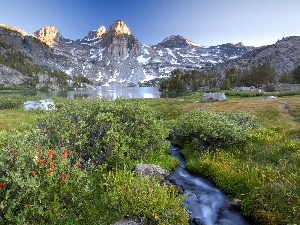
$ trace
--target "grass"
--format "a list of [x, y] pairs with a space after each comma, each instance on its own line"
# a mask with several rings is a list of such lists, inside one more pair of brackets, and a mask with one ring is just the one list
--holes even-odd
[[233, 146], [226, 149], [216, 149], [212, 151], [199, 151], [194, 149], [190, 146], [185, 146], [183, 153], [187, 160], [187, 168], [192, 171], [208, 177], [213, 180], [220, 189], [224, 191], [232, 198], [237, 198], [242, 200], [242, 207], [246, 215], [254, 219], [256, 224], [300, 224], [300, 190], [299, 186], [300, 180], [300, 173], [299, 169], [300, 163], [300, 143], [299, 139], [300, 135], [299, 113], [300, 99], [297, 95], [292, 97], [281, 97], [274, 99], [266, 99], [258, 97], [246, 98], [241, 98], [231, 97], [227, 100], [223, 102], [213, 102], [190, 104], [182, 105], [181, 110], [186, 111], [202, 108], [203, 110], [220, 111], [242, 111], [250, 113], [258, 117], [257, 127], [252, 137], [252, 141], [242, 148], [237, 148]]
[[26, 128], [25, 124], [29, 124], [31, 123], [36, 119], [39, 114], [35, 111], [26, 111], [22, 109], [3, 109], [1, 110], [0, 111], [0, 126], [2, 131], [12, 132], [13, 130], [17, 130], [21, 131]]
[[[231, 199], [237, 198], [242, 200], [242, 207], [244, 214], [254, 219], [256, 224], [300, 224], [300, 190], [299, 186], [300, 180], [300, 96], [286, 96], [269, 99], [259, 96], [245, 98], [234, 95], [228, 96], [225, 102], [201, 102], [202, 94], [195, 94], [185, 97], [170, 99], [131, 99], [149, 106], [158, 113], [161, 119], [167, 120], [174, 120], [184, 113], [195, 110], [224, 111], [243, 111], [257, 116], [258, 120], [256, 130], [252, 137], [252, 141], [242, 148], [231, 147], [224, 149], [216, 149], [212, 151], [198, 151], [189, 146], [185, 146], [183, 152], [187, 160], [187, 168], [192, 171], [208, 177], [214, 181], [219, 188], [227, 193]], [[26, 124], [34, 121], [40, 114], [18, 108], [13, 110], [4, 109], [0, 110], [0, 129], [11, 133], [14, 129], [22, 131], [26, 128]], [[163, 155], [156, 155], [154, 161], [160, 161]], [[176, 162], [172, 162], [166, 167], [173, 167]]]

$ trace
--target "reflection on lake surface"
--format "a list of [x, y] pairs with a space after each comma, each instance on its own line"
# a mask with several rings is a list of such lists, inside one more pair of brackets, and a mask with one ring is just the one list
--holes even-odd
[[158, 88], [152, 87], [121, 87], [105, 86], [103, 87], [98, 87], [97, 89], [91, 90], [87, 90], [65, 91], [52, 91], [45, 93], [43, 93], [50, 97], [56, 96], [55, 97], [77, 98], [95, 98], [95, 97], [111, 99], [122, 98], [160, 98], [161, 93], [158, 90]]
[[77, 98], [97, 98], [95, 97], [102, 98], [112, 99], [123, 98], [160, 98], [161, 96], [161, 92], [159, 92], [157, 87], [126, 87], [108, 86], [105, 86], [101, 87], [96, 88], [98, 89], [88, 90], [65, 91], [58, 91], [60, 90], [45, 92], [36, 91], [36, 95], [41, 96], [54, 97]]
[[21, 96], [39, 96], [54, 97], [77, 98], [103, 98], [110, 99], [125, 98], [123, 99], [132, 98], [175, 98], [179, 96], [177, 93], [162, 93], [158, 91], [158, 87], [132, 87], [110, 86], [100, 86], [95, 89], [91, 90], [87, 90], [65, 91], [60, 91], [58, 90], [45, 92], [39, 91], [28, 92], [18, 91], [11, 90], [11, 91], [0, 92], [0, 96], [16, 95]]

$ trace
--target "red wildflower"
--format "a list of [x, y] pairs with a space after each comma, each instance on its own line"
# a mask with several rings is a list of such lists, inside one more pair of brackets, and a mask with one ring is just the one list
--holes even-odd
[[50, 149], [48, 152], [49, 157], [50, 155], [54, 155], [54, 150]]
[[55, 163], [54, 162], [50, 162], [50, 167], [52, 170], [55, 166]]
[[66, 155], [68, 155], [69, 151], [68, 149], [64, 149], [64, 150], [63, 154]]
[[28, 204], [27, 202], [25, 205], [26, 208], [29, 208], [30, 206], [29, 202]]
[[37, 154], [37, 156], [40, 160], [41, 156], [41, 153], [39, 152]]
[[64, 153], [62, 156], [62, 159], [66, 159], [67, 157], [66, 153], [65, 155]]
[[63, 182], [66, 182], [66, 176], [63, 172], [60, 176]]
[[0, 190], [4, 188], [5, 184], [1, 182], [0, 183]]
[[54, 172], [55, 171], [51, 168], [50, 168], [46, 171], [50, 174]]
[[39, 149], [39, 145], [37, 144], [35, 144], [34, 147], [36, 150]]
[[48, 152], [49, 160], [52, 160], [54, 155], [54, 152], [51, 148]]
[[11, 151], [11, 154], [15, 154], [16, 152], [15, 148], [14, 150], [13, 148]]
[[45, 162], [45, 159], [41, 159], [39, 163], [40, 167], [44, 166]]
[[33, 169], [30, 173], [30, 175], [35, 176], [36, 175], [36, 171], [34, 170]]
[[76, 164], [76, 167], [81, 167], [81, 163], [80, 162], [76, 162], [75, 166]]

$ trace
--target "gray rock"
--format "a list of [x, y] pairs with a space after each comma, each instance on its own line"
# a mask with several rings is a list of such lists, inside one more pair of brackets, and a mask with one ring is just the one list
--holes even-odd
[[161, 177], [163, 179], [170, 174], [167, 170], [164, 169], [159, 166], [152, 164], [136, 164], [135, 167], [135, 172], [144, 176], [146, 176], [151, 175], [149, 176], [157, 175]]
[[29, 101], [25, 102], [23, 105], [24, 110], [38, 109], [47, 110], [54, 110], [55, 108], [55, 102], [54, 104], [53, 100], [49, 99], [43, 99], [45, 100]]
[[143, 223], [139, 222], [135, 221], [137, 220], [129, 219], [122, 219], [124, 220], [120, 220], [110, 225], [143, 225]]
[[225, 93], [204, 93], [202, 100], [203, 101], [222, 101], [226, 100], [226, 98]]

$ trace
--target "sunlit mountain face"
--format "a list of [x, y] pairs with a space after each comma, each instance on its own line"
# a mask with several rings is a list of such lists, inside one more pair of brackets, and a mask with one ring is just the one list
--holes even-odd
[[61, 70], [71, 76], [80, 74], [92, 80], [95, 84], [104, 85], [137, 83], [157, 78], [168, 77], [173, 69], [205, 69], [228, 60], [239, 58], [244, 54], [254, 49], [255, 47], [245, 46], [241, 43], [233, 44], [229, 43], [215, 46], [210, 46], [206, 47], [191, 40], [189, 40], [179, 35], [171, 35], [155, 45], [147, 45], [140, 42], [131, 32], [123, 20], [117, 20], [109, 27], [100, 26], [96, 29], [88, 32], [86, 36], [80, 39], [74, 40], [67, 39], [62, 36], [56, 27], [49, 25], [42, 28], [30, 35], [20, 29], [9, 27], [2, 25], [0, 28], [0, 41], [14, 45], [16, 50], [22, 51], [32, 58], [35, 63], [54, 69]]

